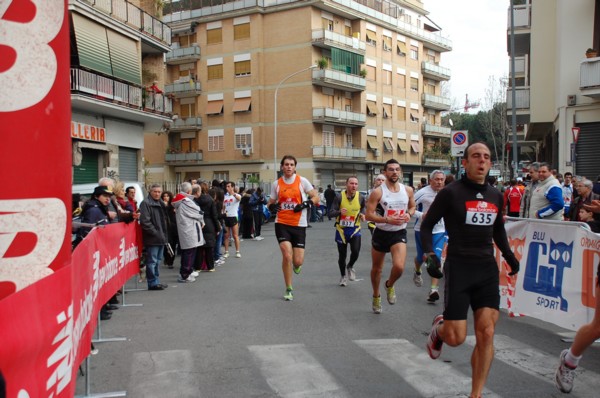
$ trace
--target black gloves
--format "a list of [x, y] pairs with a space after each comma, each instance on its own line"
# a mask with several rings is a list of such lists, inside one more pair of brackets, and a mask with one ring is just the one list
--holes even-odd
[[511, 251], [511, 253], [503, 257], [511, 269], [511, 272], [507, 275], [512, 276], [518, 273], [520, 268], [520, 264], [513, 253]]
[[281, 209], [280, 205], [277, 203], [272, 203], [268, 208], [271, 213], [274, 214], [278, 213]]
[[303, 209], [308, 208], [309, 208], [312, 203], [310, 200], [306, 200], [300, 204], [296, 205], [293, 210], [295, 212], [301, 212]]
[[441, 263], [439, 259], [435, 253], [428, 253], [425, 260], [427, 265], [426, 269], [428, 273], [432, 278], [441, 279], [443, 276]]

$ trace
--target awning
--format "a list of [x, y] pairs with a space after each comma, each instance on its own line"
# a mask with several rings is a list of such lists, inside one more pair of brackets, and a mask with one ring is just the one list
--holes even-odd
[[376, 137], [368, 136], [367, 138], [367, 142], [369, 147], [374, 150], [380, 148], [380, 145]]
[[408, 147], [407, 143], [402, 141], [398, 141], [398, 147], [400, 152], [405, 153], [408, 151]]
[[247, 97], [245, 98], [239, 98], [235, 99], [233, 108], [233, 112], [246, 112], [250, 110], [251, 102], [251, 97]]
[[411, 142], [411, 148], [414, 153], [420, 153], [420, 147], [418, 142]]
[[371, 102], [372, 103], [367, 102], [367, 113], [371, 115], [377, 115], [377, 109], [376, 104]]
[[375, 32], [372, 32], [367, 30], [366, 33], [367, 41], [371, 41], [376, 42], [377, 39], [376, 36]]
[[107, 34], [113, 72], [114, 77], [136, 84], [141, 85], [141, 68], [140, 55], [135, 41], [108, 29]]
[[112, 76], [113, 73], [110, 61], [108, 42], [106, 36], [106, 30], [103, 26], [92, 21], [76, 13], [71, 13], [75, 34], [77, 50], [77, 54], [79, 59], [79, 65]]
[[391, 113], [391, 105], [387, 104], [383, 104], [383, 117], [386, 118], [390, 118], [392, 114]]
[[224, 101], [221, 100], [217, 101], [212, 101], [208, 102], [206, 110], [206, 114], [208, 115], [212, 115], [219, 114], [223, 113], [223, 102]]
[[404, 54], [408, 53], [407, 52], [406, 43], [399, 41], [397, 43], [397, 48], [399, 53]]
[[392, 152], [393, 150], [393, 144], [391, 139], [389, 138], [384, 138], [383, 142], [385, 147], [385, 150], [389, 152]]

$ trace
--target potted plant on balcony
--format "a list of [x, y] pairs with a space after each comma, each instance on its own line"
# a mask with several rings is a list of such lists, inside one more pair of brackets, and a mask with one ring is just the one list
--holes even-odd
[[359, 75], [363, 78], [366, 78], [367, 74], [367, 70], [363, 68], [359, 71]]
[[592, 48], [588, 48], [585, 53], [587, 58], [594, 58], [598, 56], [598, 52], [597, 50]]
[[316, 61], [317, 65], [318, 65], [319, 69], [323, 70], [324, 69], [328, 66], [328, 60], [324, 57], [322, 57], [322, 58]]

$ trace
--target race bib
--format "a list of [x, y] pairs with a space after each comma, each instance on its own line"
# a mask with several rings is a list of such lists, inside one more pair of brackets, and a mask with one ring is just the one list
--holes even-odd
[[287, 201], [280, 204], [282, 210], [294, 210], [294, 209], [298, 203], [297, 203], [294, 201]]
[[355, 217], [353, 216], [347, 215], [345, 216], [340, 216], [340, 221], [339, 223], [341, 227], [351, 227], [355, 226]]
[[498, 208], [493, 204], [488, 202], [482, 201], [469, 201], [465, 203], [466, 207], [466, 218], [465, 222], [467, 225], [488, 226], [492, 225], [494, 223], [498, 213]]

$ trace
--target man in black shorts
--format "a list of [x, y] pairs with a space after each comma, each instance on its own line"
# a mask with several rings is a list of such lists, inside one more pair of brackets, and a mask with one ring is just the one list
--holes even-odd
[[428, 270], [432, 276], [441, 273], [439, 260], [432, 249], [432, 228], [442, 217], [449, 237], [446, 260], [444, 266], [445, 285], [444, 312], [434, 318], [433, 326], [427, 342], [427, 350], [433, 360], [440, 356], [443, 342], [453, 347], [464, 343], [467, 332], [467, 313], [470, 305], [474, 313], [476, 344], [471, 358], [472, 372], [472, 384], [471, 397], [481, 397], [494, 355], [493, 342], [495, 325], [499, 315], [499, 270], [494, 256], [493, 241], [497, 245], [511, 270], [510, 275], [516, 274], [519, 269], [519, 263], [509, 246], [502, 216], [503, 198], [501, 192], [486, 184], [486, 177], [491, 166], [490, 149], [483, 143], [478, 142], [468, 146], [462, 161], [466, 174], [461, 180], [447, 186], [438, 193], [421, 225], [421, 236], [424, 258], [428, 263]]

